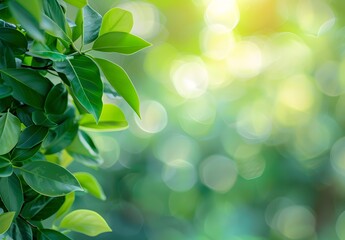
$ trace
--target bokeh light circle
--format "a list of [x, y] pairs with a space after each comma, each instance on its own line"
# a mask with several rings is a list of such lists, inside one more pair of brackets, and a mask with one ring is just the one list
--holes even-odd
[[230, 190], [234, 185], [237, 179], [237, 171], [236, 164], [230, 159], [224, 156], [220, 155], [213, 155], [202, 161], [200, 168], [200, 173], [202, 182], [208, 187], [213, 190], [217, 192], [224, 193]]
[[162, 104], [156, 101], [150, 100], [146, 100], [148, 101], [143, 101], [141, 104], [141, 119], [139, 119], [136, 115], [135, 120], [138, 126], [144, 131], [150, 133], [157, 133], [161, 131], [166, 127], [168, 120], [168, 116], [166, 111]]
[[179, 95], [185, 98], [195, 98], [200, 96], [206, 92], [208, 85], [209, 78], [207, 69], [205, 65], [201, 59], [197, 57], [187, 57], [183, 59], [175, 61], [172, 67], [171, 76], [174, 86], [176, 90]]

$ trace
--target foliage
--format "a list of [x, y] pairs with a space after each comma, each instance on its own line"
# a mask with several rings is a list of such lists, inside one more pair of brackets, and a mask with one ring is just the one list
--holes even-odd
[[[92, 237], [111, 230], [103, 218], [95, 212], [83, 209], [69, 212], [74, 200], [74, 192], [84, 191], [104, 201], [105, 196], [101, 187], [97, 181], [91, 174], [84, 172], [72, 173], [66, 167], [74, 160], [94, 168], [103, 162], [87, 130], [100, 131], [116, 131], [128, 127], [125, 117], [119, 108], [112, 104], [103, 103], [103, 96], [107, 94], [123, 97], [139, 116], [139, 100], [135, 89], [129, 77], [121, 67], [114, 63], [104, 59], [94, 57], [87, 53], [93, 50], [103, 52], [113, 52], [131, 54], [150, 45], [145, 41], [129, 33], [133, 24], [132, 13], [118, 8], [109, 9], [104, 18], [85, 1], [75, 0], [62, 1], [58, 0], [9, 0], [0, 2], [0, 126], [0, 236], [20, 240], [41, 239], [71, 239], [60, 232], [64, 230], [78, 231]], [[68, 19], [66, 11], [70, 8], [79, 11], [74, 19]], [[90, 49], [84, 48], [91, 45]]]

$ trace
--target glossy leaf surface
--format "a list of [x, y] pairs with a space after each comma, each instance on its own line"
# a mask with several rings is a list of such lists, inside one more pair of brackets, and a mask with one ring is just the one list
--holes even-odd
[[14, 148], [14, 147], [17, 143], [19, 139], [20, 133], [20, 120], [15, 116], [11, 113], [10, 112], [3, 114], [0, 118], [0, 155], [6, 154], [7, 153]]
[[131, 13], [123, 9], [117, 8], [112, 8], [103, 16], [101, 28], [99, 34], [100, 35], [102, 35], [109, 32], [130, 32], [133, 26], [133, 17]]
[[96, 236], [102, 233], [107, 232], [111, 232], [110, 228], [104, 219], [97, 213], [93, 211], [87, 210], [76, 210], [66, 215], [62, 220], [59, 227], [74, 231], [82, 233], [89, 236]]
[[17, 174], [13, 174], [10, 176], [5, 178], [1, 178], [0, 181], [0, 193], [1, 199], [8, 211], [12, 211], [17, 213], [18, 215], [24, 202], [23, 192], [21, 184], [19, 178], [15, 175]]
[[150, 44], [144, 40], [138, 37], [128, 33], [124, 32], [110, 32], [102, 35], [97, 38], [93, 45], [92, 49], [97, 51], [106, 52], [114, 52], [126, 54], [131, 54], [136, 52], [146, 47], [150, 46]]
[[78, 180], [81, 185], [84, 189], [85, 191], [97, 198], [98, 198], [105, 201], [106, 197], [101, 186], [98, 182], [96, 178], [92, 175], [88, 173], [84, 172], [76, 172], [78, 173], [74, 173], [74, 175]]
[[43, 195], [50, 196], [52, 197], [65, 195], [71, 192], [76, 191], [82, 191], [82, 189], [76, 178], [66, 169], [58, 165], [49, 162], [41, 161], [36, 161], [25, 165], [22, 167], [20, 169], [25, 180], [28, 185], [37, 192]]

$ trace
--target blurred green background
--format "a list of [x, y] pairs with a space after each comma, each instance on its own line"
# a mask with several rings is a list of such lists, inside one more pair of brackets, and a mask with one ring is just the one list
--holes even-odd
[[[256, 240], [269, 239], [320, 240], [345, 239], [345, 95], [345, 0], [156, 0], [138, 1], [90, 0], [91, 5], [103, 15], [110, 7], [119, 7], [132, 11], [134, 18], [133, 33], [151, 42], [153, 46], [133, 56], [105, 55], [123, 67], [131, 77], [140, 95], [142, 119], [138, 119], [124, 101], [117, 99], [110, 100], [120, 105], [126, 113], [130, 126], [126, 131], [106, 134], [92, 134], [105, 161], [101, 170], [91, 171], [103, 185], [108, 200], [103, 202], [94, 198], [78, 195], [75, 207], [83, 207], [101, 212], [114, 232], [100, 235], [96, 239], [141, 240]], [[80, 171], [81, 165], [72, 165], [72, 169]], [[75, 239], [91, 239], [80, 234]]]

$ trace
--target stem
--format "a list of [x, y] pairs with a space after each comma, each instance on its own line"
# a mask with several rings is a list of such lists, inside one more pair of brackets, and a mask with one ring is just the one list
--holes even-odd
[[52, 68], [52, 64], [46, 65], [48, 66], [41, 67], [37, 67], [25, 65], [22, 64], [21, 67], [26, 68], [28, 68], [40, 70], [48, 70], [51, 66]]

